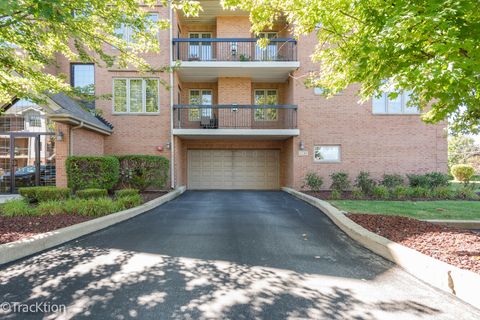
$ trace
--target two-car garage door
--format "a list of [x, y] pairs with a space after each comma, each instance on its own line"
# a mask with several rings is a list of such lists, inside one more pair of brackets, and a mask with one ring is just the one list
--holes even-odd
[[279, 189], [279, 150], [188, 150], [188, 189]]

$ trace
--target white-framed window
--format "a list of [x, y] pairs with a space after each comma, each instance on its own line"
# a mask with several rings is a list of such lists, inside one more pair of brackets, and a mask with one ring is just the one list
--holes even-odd
[[36, 113], [33, 113], [29, 115], [29, 126], [32, 127], [41, 127], [41, 119], [40, 114]]
[[[212, 94], [212, 90], [208, 89], [189, 89], [189, 104], [194, 105], [212, 105], [213, 96]], [[188, 114], [189, 121], [200, 121], [202, 117], [212, 118], [213, 115], [212, 108], [198, 108], [196, 109], [189, 109]]]
[[[189, 60], [194, 60], [207, 61], [212, 60], [212, 43], [210, 42], [190, 41], [188, 49], [188, 56]], [[189, 32], [189, 39], [207, 39], [212, 38], [212, 33], [208, 32]]]
[[[119, 38], [123, 39], [126, 43], [134, 43], [135, 41], [134, 37], [135, 31], [131, 26], [126, 26], [126, 25], [122, 23], [121, 25], [116, 28], [115, 29], [115, 35]], [[158, 13], [148, 13], [147, 15], [147, 19], [153, 22], [158, 22], [159, 17]]]
[[[254, 95], [255, 105], [276, 105], [278, 102], [278, 93], [276, 89], [254, 89]], [[254, 114], [254, 121], [277, 121], [278, 117], [278, 108], [256, 108]]]
[[113, 78], [113, 113], [159, 113], [159, 80], [156, 78]]
[[340, 145], [316, 145], [318, 146], [314, 146], [314, 150], [313, 155], [315, 163], [316, 162], [340, 162], [341, 160], [341, 150]]
[[398, 94], [395, 98], [389, 97], [389, 93], [393, 91], [386, 91], [379, 97], [372, 97], [372, 110], [373, 114], [418, 114], [420, 113], [419, 109], [415, 106], [409, 106], [408, 102], [410, 98], [410, 91], [404, 91]]

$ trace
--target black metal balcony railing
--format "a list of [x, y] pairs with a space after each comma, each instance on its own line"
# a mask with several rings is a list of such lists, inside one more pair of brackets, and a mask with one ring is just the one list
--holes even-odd
[[284, 39], [271, 39], [268, 45], [264, 48], [258, 47], [256, 38], [205, 38], [201, 39], [181, 38], [173, 39], [174, 59], [182, 61], [241, 61], [245, 62], [252, 61], [297, 61], [297, 43], [295, 39], [286, 38]]
[[174, 105], [174, 128], [177, 129], [297, 129], [297, 105]]

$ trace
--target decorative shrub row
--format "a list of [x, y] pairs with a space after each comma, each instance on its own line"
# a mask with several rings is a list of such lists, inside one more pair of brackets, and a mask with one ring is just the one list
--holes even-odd
[[98, 189], [112, 189], [117, 184], [119, 177], [119, 161], [116, 157], [110, 156], [72, 156], [67, 158], [66, 162], [68, 186], [74, 190], [89, 189], [93, 188]]
[[[472, 188], [467, 185], [461, 187], [456, 190], [449, 188], [449, 176], [443, 173], [433, 172], [421, 175], [407, 175], [408, 185], [406, 185], [405, 179], [401, 175], [395, 174], [385, 174], [379, 182], [370, 177], [370, 172], [361, 171], [355, 179], [353, 190], [351, 186], [347, 172], [337, 172], [330, 175], [332, 181], [330, 199], [338, 199], [342, 198], [342, 192], [351, 191], [352, 198], [361, 199], [370, 198], [387, 200], [422, 199], [442, 199], [446, 200], [453, 199], [478, 200], [479, 198]], [[311, 172], [306, 175], [303, 187], [313, 191], [319, 191], [323, 183], [323, 179], [317, 173]]]
[[119, 187], [124, 188], [134, 188], [142, 191], [151, 187], [164, 188], [169, 176], [169, 160], [166, 158], [161, 156], [143, 155], [123, 155], [121, 156], [116, 156], [119, 161], [120, 169], [120, 175], [118, 183]]
[[151, 187], [164, 188], [168, 179], [169, 167], [169, 160], [162, 156], [142, 155], [123, 155], [119, 156], [74, 156], [67, 158], [66, 164], [67, 168], [67, 172], [68, 186], [74, 190], [91, 189], [103, 189], [110, 190], [115, 187], [120, 188], [135, 188], [142, 191]]
[[[398, 186], [394, 188], [390, 189], [382, 185], [380, 185], [373, 188], [372, 193], [373, 194], [367, 195], [358, 188], [354, 188], [352, 191], [352, 197], [355, 199], [365, 199], [370, 197], [379, 200], [398, 200], [415, 199], [444, 200], [478, 200], [480, 199], [473, 189], [466, 187], [461, 187], [454, 190], [447, 187], [439, 187], [432, 189], [421, 187]], [[332, 190], [331, 199], [341, 199], [341, 193], [334, 193]]]
[[110, 198], [105, 197], [88, 199], [76, 198], [72, 198], [62, 201], [52, 200], [40, 202], [37, 207], [32, 206], [22, 199], [12, 200], [5, 203], [1, 209], [3, 215], [8, 216], [29, 216], [47, 215], [70, 214], [76, 215], [97, 217], [128, 209], [139, 205], [143, 202], [141, 196], [137, 194], [123, 197], [113, 200]]
[[19, 194], [26, 198], [30, 202], [39, 202], [53, 200], [64, 200], [70, 197], [71, 191], [69, 188], [47, 187], [25, 187], [18, 189]]

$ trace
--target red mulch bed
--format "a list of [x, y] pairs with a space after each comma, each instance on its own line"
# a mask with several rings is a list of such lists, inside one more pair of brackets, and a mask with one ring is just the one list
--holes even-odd
[[358, 214], [348, 214], [348, 217], [365, 228], [379, 235], [423, 253], [437, 259], [461, 268], [475, 272], [480, 274], [480, 234], [475, 232], [448, 227], [405, 217], [380, 215]]
[[6, 243], [19, 240], [33, 235], [46, 232], [65, 227], [92, 219], [92, 217], [88, 217], [72, 215], [33, 216], [28, 216], [6, 217], [0, 215], [0, 244]]
[[[93, 217], [87, 217], [75, 215], [63, 215], [41, 216], [28, 216], [6, 217], [0, 215], [0, 244], [16, 241], [34, 235], [54, 230], [72, 225], [86, 221], [95, 218]], [[150, 201], [167, 193], [166, 191], [147, 191], [141, 193], [144, 202]]]

